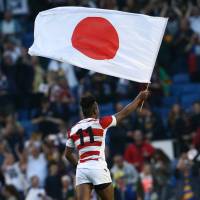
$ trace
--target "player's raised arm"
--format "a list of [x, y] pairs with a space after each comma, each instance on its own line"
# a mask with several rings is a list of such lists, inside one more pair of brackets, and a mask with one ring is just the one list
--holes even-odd
[[119, 112], [115, 114], [115, 115], [117, 122], [118, 123], [122, 121], [122, 120], [128, 116], [134, 111], [136, 110], [138, 106], [142, 104], [143, 101], [147, 99], [149, 95], [149, 91], [145, 90], [146, 91], [141, 91], [135, 99], [129, 104], [125, 107]]

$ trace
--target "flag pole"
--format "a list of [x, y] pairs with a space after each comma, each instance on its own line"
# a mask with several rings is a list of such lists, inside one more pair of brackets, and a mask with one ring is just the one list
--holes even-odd
[[[140, 108], [140, 112], [141, 112], [145, 101], [143, 101], [141, 107]], [[146, 92], [147, 91], [150, 85], [150, 83], [148, 83], [146, 88]]]

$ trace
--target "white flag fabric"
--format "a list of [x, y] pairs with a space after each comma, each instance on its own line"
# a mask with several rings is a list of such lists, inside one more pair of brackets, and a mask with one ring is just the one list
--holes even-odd
[[149, 83], [150, 81], [153, 70], [167, 23], [167, 18], [146, 16], [146, 15], [129, 13], [118, 11], [91, 8], [75, 7], [59, 7], [53, 9], [47, 10], [39, 13], [35, 21], [34, 38], [34, 42], [29, 51], [29, 55], [41, 56], [57, 60], [62, 62], [66, 62], [76, 66], [97, 72], [113, 76], [138, 82]]

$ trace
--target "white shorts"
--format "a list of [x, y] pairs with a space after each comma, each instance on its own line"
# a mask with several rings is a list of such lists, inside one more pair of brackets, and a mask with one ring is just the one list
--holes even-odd
[[111, 183], [112, 181], [109, 170], [107, 168], [103, 169], [93, 169], [81, 168], [77, 168], [76, 173], [76, 186], [77, 186], [81, 184], [87, 183], [91, 183], [93, 185], [99, 185], [107, 183]]

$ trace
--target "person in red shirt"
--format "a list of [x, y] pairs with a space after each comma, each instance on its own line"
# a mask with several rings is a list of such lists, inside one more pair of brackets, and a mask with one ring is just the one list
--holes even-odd
[[144, 162], [149, 160], [151, 158], [155, 151], [154, 147], [151, 144], [144, 140], [144, 138], [142, 132], [139, 130], [134, 131], [132, 138], [133, 136], [134, 143], [129, 145], [126, 149], [125, 151], [125, 155], [124, 156], [126, 161], [132, 164], [140, 171], [141, 171], [143, 166]]

